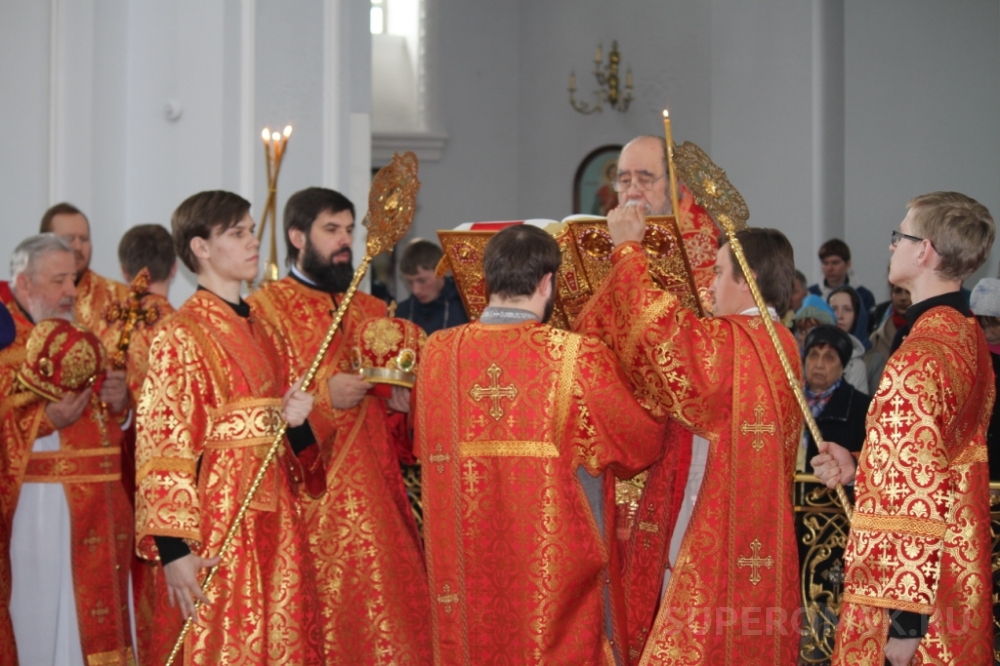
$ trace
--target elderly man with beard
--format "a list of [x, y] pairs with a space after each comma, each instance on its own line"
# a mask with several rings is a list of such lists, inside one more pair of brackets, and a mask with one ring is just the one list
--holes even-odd
[[[394, 386], [388, 401], [367, 393], [371, 386], [352, 371], [350, 352], [356, 343], [357, 330], [365, 319], [387, 316], [386, 305], [381, 300], [360, 292], [355, 294], [316, 376], [316, 384], [327, 389], [318, 391], [310, 422], [321, 456], [314, 464], [314, 474], [325, 466], [325, 488], [308, 483], [303, 503], [321, 601], [325, 658], [327, 663], [382, 663], [387, 654], [394, 663], [430, 664], [430, 622], [429, 595], [419, 537], [402, 483], [399, 461], [412, 462], [406, 424], [410, 390]], [[295, 359], [297, 375], [302, 375], [314, 358], [353, 275], [351, 247], [355, 221], [353, 204], [340, 193], [314, 186], [291, 195], [283, 212], [290, 275], [259, 290], [249, 299], [287, 340]]]
[[[666, 572], [668, 576], [679, 554], [682, 537], [686, 531], [706, 468], [709, 442], [675, 421], [670, 421], [666, 427], [664, 457], [632, 482], [619, 482], [621, 500], [617, 507], [619, 522], [618, 533], [623, 554], [623, 573], [627, 592], [629, 624], [629, 653], [633, 659], [638, 658], [650, 630]], [[615, 185], [621, 211], [636, 206], [646, 215], [671, 215], [668, 168], [663, 137], [642, 134], [625, 145], [619, 157]], [[715, 278], [714, 271], [721, 233], [711, 218], [696, 202], [681, 182], [677, 222], [699, 298], [707, 311], [712, 308], [711, 288]], [[642, 487], [640, 497], [632, 501], [635, 494], [627, 485]], [[579, 320], [576, 329], [587, 333], [585, 321]], [[635, 529], [642, 523], [649, 529]]]
[[[96, 663], [113, 664], [134, 663], [128, 607], [128, 575], [132, 543], [132, 507], [121, 481], [121, 422], [128, 417], [128, 397], [124, 371], [106, 371], [97, 395], [89, 388], [78, 393], [66, 392], [61, 399], [29, 390], [17, 379], [24, 368], [28, 341], [37, 323], [56, 318], [72, 321], [78, 291], [73, 249], [66, 241], [50, 232], [30, 237], [17, 246], [11, 260], [11, 283], [0, 283], [0, 299], [15, 323], [16, 339], [0, 353], [0, 434], [3, 450], [0, 454], [0, 664]], [[81, 359], [60, 359], [60, 337], [55, 337], [38, 364], [40, 376], [69, 376], [80, 369]]]

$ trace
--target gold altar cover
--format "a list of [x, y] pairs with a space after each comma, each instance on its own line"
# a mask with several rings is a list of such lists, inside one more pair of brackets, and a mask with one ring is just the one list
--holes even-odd
[[[287, 349], [254, 310], [249, 319], [240, 318], [229, 305], [210, 292], [200, 289], [165, 323], [151, 345], [147, 380], [143, 385], [137, 416], [137, 468], [136, 528], [138, 553], [150, 560], [158, 557], [153, 535], [183, 538], [195, 554], [211, 558], [218, 550], [281, 423], [281, 398], [289, 385]], [[199, 607], [199, 621], [184, 639], [184, 659], [186, 664], [319, 664], [321, 639], [314, 579], [306, 560], [306, 536], [284, 463], [270, 466], [208, 595], [213, 604]], [[154, 663], [163, 663], [180, 631], [180, 614], [162, 598], [156, 617], [164, 619], [154, 638]]]
[[857, 497], [845, 556], [846, 578], [833, 664], [883, 664], [882, 651], [889, 628], [886, 608], [932, 615], [914, 664], [992, 664], [992, 592], [989, 481], [985, 436], [995, 396], [992, 365], [986, 341], [975, 320], [947, 307], [936, 307], [923, 314], [887, 364], [867, 418], [867, 438], [859, 460], [855, 489]]
[[14, 342], [0, 353], [0, 431], [3, 437], [3, 453], [0, 457], [0, 663], [16, 665], [18, 660], [9, 610], [11, 596], [10, 543], [12, 523], [23, 482], [64, 483], [71, 519], [73, 580], [83, 655], [92, 663], [135, 666], [128, 611], [128, 572], [132, 549], [132, 507], [122, 484], [121, 449], [122, 432], [113, 418], [102, 418], [93, 403], [76, 423], [60, 431], [60, 451], [32, 454], [33, 441], [55, 431], [45, 412], [46, 401], [36, 394], [16, 387], [15, 376], [24, 361], [27, 340], [33, 327], [3, 282], [0, 297], [14, 318], [17, 336]]
[[[798, 556], [792, 516], [791, 488], [802, 419], [790, 387], [771, 378], [783, 377], [781, 365], [759, 316], [734, 316], [700, 319], [670, 293], [657, 288], [649, 276], [645, 254], [637, 243], [626, 243], [615, 249], [612, 274], [581, 314], [577, 325], [584, 331], [595, 332], [616, 352], [641, 401], [711, 442], [706, 473], [675, 567], [641, 658], [640, 664], [795, 664], [798, 648]], [[790, 359], [798, 359], [795, 341], [787, 330], [778, 331]]]
[[[612, 353], [598, 341], [533, 322], [503, 325], [472, 324], [438, 332], [429, 338], [415, 392], [415, 450], [422, 463], [424, 523], [432, 607], [435, 664], [615, 664], [611, 641], [620, 646], [625, 630], [615, 542], [610, 474], [602, 480], [606, 499], [592, 511], [577, 475], [581, 468], [594, 477], [609, 469], [627, 477], [650, 464], [659, 453], [660, 428], [636, 401]], [[609, 595], [613, 636], [606, 635], [604, 593]], [[606, 518], [599, 524], [593, 511]]]
[[[385, 302], [358, 291], [353, 300], [316, 377], [315, 405], [309, 419], [327, 468], [327, 491], [320, 499], [303, 498], [311, 558], [315, 565], [324, 631], [324, 653], [327, 663], [430, 664], [429, 596], [420, 540], [402, 481], [398, 459], [409, 455], [410, 444], [404, 414], [387, 415], [386, 401], [368, 394], [354, 409], [337, 410], [330, 403], [326, 380], [338, 372], [352, 372], [350, 352], [363, 321], [387, 315]], [[306, 286], [289, 276], [255, 292], [249, 299], [278, 330], [294, 353], [293, 370], [301, 375], [313, 359], [330, 324], [340, 298]]]
[[[556, 240], [562, 252], [562, 263], [556, 278], [556, 302], [550, 324], [558, 328], [569, 329], [576, 317], [611, 269], [612, 241], [604, 218], [582, 219], [571, 218], [561, 223], [554, 223], [548, 230]], [[702, 314], [702, 302], [698, 301], [699, 286], [694, 283], [688, 254], [693, 248], [696, 261], [703, 262], [707, 253], [714, 264], [714, 248], [710, 252], [705, 246], [705, 234], [692, 227], [690, 237], [681, 234], [674, 216], [651, 216], [647, 218], [648, 228], [643, 244], [650, 258], [649, 266], [654, 279], [663, 288], [675, 293], [685, 305]], [[487, 229], [465, 231], [443, 230], [437, 231], [445, 254], [438, 268], [439, 273], [451, 269], [470, 320], [477, 320], [488, 301], [482, 264], [485, 246], [502, 225], [486, 223]], [[708, 218], [708, 222], [714, 230], [714, 223]]]

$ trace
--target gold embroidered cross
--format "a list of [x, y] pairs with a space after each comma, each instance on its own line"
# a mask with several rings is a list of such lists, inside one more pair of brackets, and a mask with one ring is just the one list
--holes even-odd
[[772, 568], [774, 563], [773, 557], [769, 556], [762, 558], [758, 557], [762, 546], [759, 540], [755, 539], [750, 545], [753, 555], [749, 558], [741, 556], [737, 563], [740, 568], [747, 567], [751, 568], [750, 582], [755, 586], [760, 582], [761, 578], [759, 569], [761, 565], [767, 568]]
[[89, 533], [87, 538], [83, 539], [82, 543], [87, 546], [90, 552], [93, 553], [95, 552], [97, 545], [101, 543], [103, 539], [96, 534], [95, 530], [91, 529]]
[[514, 400], [519, 393], [513, 384], [506, 386], [500, 386], [499, 377], [502, 371], [494, 362], [486, 371], [490, 379], [490, 386], [482, 387], [477, 383], [468, 393], [477, 403], [485, 398], [490, 398], [491, 405], [488, 413], [496, 422], [505, 415], [501, 402], [503, 398]]
[[103, 469], [107, 473], [109, 473], [113, 466], [113, 462], [109, 459], [105, 458], [98, 466]]
[[104, 605], [102, 601], [98, 600], [95, 609], [91, 611], [91, 615], [96, 618], [98, 623], [101, 624], [105, 621], [105, 616], [109, 615], [110, 611], [108, 607]]
[[442, 589], [444, 594], [437, 596], [437, 602], [445, 604], [445, 612], [450, 615], [452, 611], [452, 604], [457, 604], [459, 600], [458, 594], [451, 593], [451, 589], [449, 584], [445, 584]]
[[467, 459], [464, 464], [465, 470], [464, 479], [468, 486], [468, 492], [473, 495], [476, 493], [478, 481], [482, 480], [483, 476], [476, 470], [476, 463], [471, 459]]
[[755, 422], [751, 424], [745, 421], [741, 424], [741, 431], [744, 436], [753, 432], [753, 441], [752, 446], [758, 452], [764, 445], [762, 438], [763, 433], [767, 433], [772, 435], [775, 433], [776, 427], [774, 423], [765, 424], [762, 422], [764, 409], [763, 406], [758, 404], [754, 409], [755, 418]]
[[360, 504], [351, 489], [348, 489], [346, 493], [346, 501], [344, 504], [349, 520], [356, 521], [359, 515], [358, 511]]
[[428, 461], [436, 466], [438, 474], [443, 473], [443, 464], [451, 461], [451, 458], [449, 454], [443, 453], [442, 445], [438, 443], [435, 448], [435, 452], [428, 457]]
[[901, 429], [912, 424], [915, 418], [912, 413], [904, 413], [903, 407], [905, 402], [901, 396], [897, 393], [890, 402], [893, 408], [885, 424], [894, 431], [890, 436], [894, 443], [898, 443], [902, 435]]

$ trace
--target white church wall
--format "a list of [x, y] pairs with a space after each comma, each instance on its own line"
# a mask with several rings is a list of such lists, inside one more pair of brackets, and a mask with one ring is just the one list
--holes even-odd
[[798, 266], [803, 266], [803, 255], [813, 255], [813, 226], [812, 55], [812, 4], [795, 0], [775, 0], [753, 3], [733, 3], [721, 1], [712, 2], [711, 141], [706, 148], [714, 161], [723, 168], [746, 200], [750, 213], [749, 225], [781, 229], [793, 244]]
[[[279, 211], [289, 193], [308, 185], [327, 184], [363, 200], [369, 182], [370, 142], [352, 140], [352, 132], [366, 134], [370, 103], [370, 50], [366, 6], [335, 0], [282, 3], [275, 0], [170, 0], [105, 3], [86, 0], [14, 1], [0, 5], [0, 125], [13, 129], [5, 161], [0, 166], [0, 198], [8, 211], [0, 219], [5, 261], [18, 241], [35, 232], [45, 207], [65, 199], [81, 207], [92, 220], [93, 268], [104, 275], [118, 277], [117, 244], [123, 232], [136, 223], [157, 222], [167, 225], [173, 209], [187, 196], [203, 189], [232, 189], [252, 200], [252, 214], [259, 219], [266, 193], [260, 130], [266, 124], [279, 130], [291, 122], [295, 127], [279, 184]], [[185, 269], [172, 287], [171, 300], [180, 304], [194, 289], [194, 279]], [[180, 117], [167, 118], [167, 103], [173, 103]], [[283, 241], [278, 234], [279, 261], [283, 260]], [[323, 64], [335, 59], [333, 72]]]
[[441, 161], [421, 163], [419, 176], [422, 183], [413, 227], [408, 238], [421, 237], [436, 240], [436, 230], [475, 220], [515, 219], [518, 214], [518, 138], [520, 129], [518, 111], [519, 50], [522, 42], [519, 34], [518, 3], [487, 0], [439, 0], [428, 5], [428, 67], [433, 73], [430, 121], [449, 134]]
[[8, 258], [19, 239], [35, 230], [48, 201], [49, 178], [48, 157], [49, 116], [47, 111], [49, 95], [49, 4], [32, 0], [9, 0], [0, 9], [0, 122], [4, 135], [4, 158], [0, 163], [0, 237], [4, 238], [0, 246], [0, 279], [8, 279]]
[[[872, 288], [878, 298], [887, 297], [886, 279], [889, 235], [906, 214], [906, 202], [913, 196], [936, 190], [958, 190], [984, 203], [1000, 221], [1000, 3], [969, 0], [941, 3], [930, 0], [916, 0], [901, 8], [897, 3], [848, 0], [846, 7], [846, 240], [852, 249], [854, 267], [860, 281]], [[990, 260], [966, 285], [970, 289], [981, 276], [996, 276], [1000, 245], [995, 243]]]
[[[573, 178], [580, 163], [590, 151], [605, 144], [622, 144], [639, 134], [663, 134], [662, 110], [667, 107], [672, 113], [675, 141], [690, 140], [707, 148], [710, 134], [710, 12], [707, 2], [666, 3], [653, 0], [627, 0], [610, 4], [593, 0], [553, 0], [541, 3], [522, 3], [520, 22], [521, 40], [518, 173], [519, 215], [560, 219], [572, 213]], [[577, 99], [591, 103], [597, 84], [593, 75], [595, 47], [602, 42], [605, 64], [612, 40], [617, 40], [622, 58], [620, 73], [623, 83], [627, 67], [633, 72], [635, 98], [627, 112], [621, 114], [606, 107], [599, 113], [584, 116], [570, 108], [567, 89], [570, 71], [576, 71]]]

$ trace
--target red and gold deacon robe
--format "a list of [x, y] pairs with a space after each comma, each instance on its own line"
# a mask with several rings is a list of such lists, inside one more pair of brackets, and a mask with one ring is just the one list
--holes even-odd
[[117, 339], [115, 332], [116, 326], [107, 322], [104, 318], [104, 313], [109, 305], [116, 302], [126, 302], [129, 297], [129, 289], [127, 285], [101, 276], [88, 268], [76, 284], [77, 293], [74, 310], [76, 322], [88, 329], [100, 338], [111, 353], [115, 350], [113, 346]]
[[[286, 370], [287, 357], [279, 339], [254, 311], [248, 320], [237, 315], [230, 306], [209, 291], [199, 290], [165, 323], [150, 347], [148, 378], [143, 386], [137, 414], [137, 466], [136, 529], [139, 554], [151, 560], [158, 557], [153, 535], [183, 538], [195, 554], [208, 558], [216, 555], [281, 423], [281, 398], [290, 383]], [[187, 664], [321, 664], [314, 578], [305, 560], [306, 538], [285, 464], [277, 459], [268, 469], [208, 594], [213, 603], [199, 609], [199, 621], [185, 637], [184, 658]], [[153, 663], [161, 663], [178, 636], [179, 614], [164, 598], [156, 616], [165, 620], [154, 637]], [[278, 457], [291, 455], [286, 448]]]
[[[304, 497], [304, 516], [308, 528], [310, 553], [315, 566], [324, 630], [324, 656], [329, 664], [426, 664], [430, 662], [429, 596], [420, 539], [400, 474], [400, 451], [410, 452], [404, 414], [388, 415], [385, 400], [369, 395], [351, 410], [338, 410], [331, 406], [326, 380], [339, 372], [352, 372], [350, 353], [359, 325], [368, 318], [386, 316], [385, 302], [363, 293], [356, 293], [315, 379], [315, 405], [309, 420], [326, 465], [327, 491], [318, 499]], [[250, 299], [286, 340], [294, 354], [293, 369], [300, 375], [311, 364], [330, 325], [341, 297], [309, 287], [289, 276], [255, 292]]]
[[621, 476], [630, 476], [647, 466], [659, 455], [660, 433], [656, 423], [637, 402], [611, 351], [594, 339], [533, 322], [487, 325], [476, 323], [435, 333], [426, 343], [415, 393], [415, 450], [423, 465], [422, 488], [436, 664], [615, 664], [614, 651], [625, 635], [613, 520], [612, 479], [596, 480], [596, 502], [589, 503], [582, 476], [596, 477], [609, 468]]
[[889, 632], [888, 608], [932, 616], [922, 641], [913, 664], [988, 664], [993, 662], [992, 591], [989, 480], [985, 435], [995, 395], [991, 360], [987, 344], [974, 319], [967, 318], [951, 307], [933, 307], [918, 318], [904, 342], [889, 360], [867, 416], [867, 437], [859, 459], [855, 490], [857, 499], [845, 556], [846, 577], [833, 664], [883, 664], [883, 648]]
[[[649, 277], [646, 257], [638, 243], [626, 243], [615, 249], [611, 274], [581, 314], [586, 330], [598, 332], [615, 352], [644, 403], [709, 441], [708, 463], [697, 501], [669, 582], [641, 656], [640, 664], [795, 664], [798, 645], [798, 558], [791, 501], [791, 487], [802, 417], [760, 316], [739, 315], [700, 320], [671, 294], [658, 289]], [[657, 515], [656, 506], [645, 505], [639, 519], [650, 523], [650, 533], [669, 530], [672, 517]], [[796, 344], [790, 333], [779, 326], [778, 334], [788, 356], [798, 371]]]
[[[158, 562], [144, 559], [134, 554], [132, 564], [132, 577], [136, 638], [140, 659], [145, 660], [145, 656], [152, 654], [153, 639], [157, 626], [170, 618], [156, 617], [158, 600], [168, 594], [162, 568]], [[131, 405], [137, 405], [142, 384], [148, 372], [150, 346], [155, 335], [174, 310], [167, 297], [156, 294], [147, 294], [142, 300], [143, 309], [156, 308], [160, 316], [152, 326], [138, 325], [133, 329], [128, 350], [126, 370]], [[123, 470], [130, 497], [134, 502], [135, 488], [135, 430], [134, 425], [126, 431], [123, 443]], [[105, 345], [112, 354], [117, 348], [120, 330], [113, 326], [109, 331], [110, 341], [105, 341]]]
[[59, 431], [60, 450], [51, 452], [32, 452], [35, 440], [56, 430], [45, 414], [46, 401], [35, 393], [19, 388], [15, 377], [25, 358], [25, 347], [33, 325], [14, 300], [5, 283], [0, 288], [0, 299], [13, 315], [17, 333], [16, 341], [0, 353], [0, 434], [4, 440], [0, 463], [0, 663], [17, 665], [17, 653], [9, 610], [11, 595], [10, 540], [14, 515], [23, 483], [63, 483], [69, 508], [72, 537], [72, 571], [82, 652], [89, 664], [126, 665], [135, 664], [128, 609], [128, 574], [132, 553], [132, 504], [122, 484], [122, 432], [115, 419], [102, 414], [95, 399], [76, 423]]

